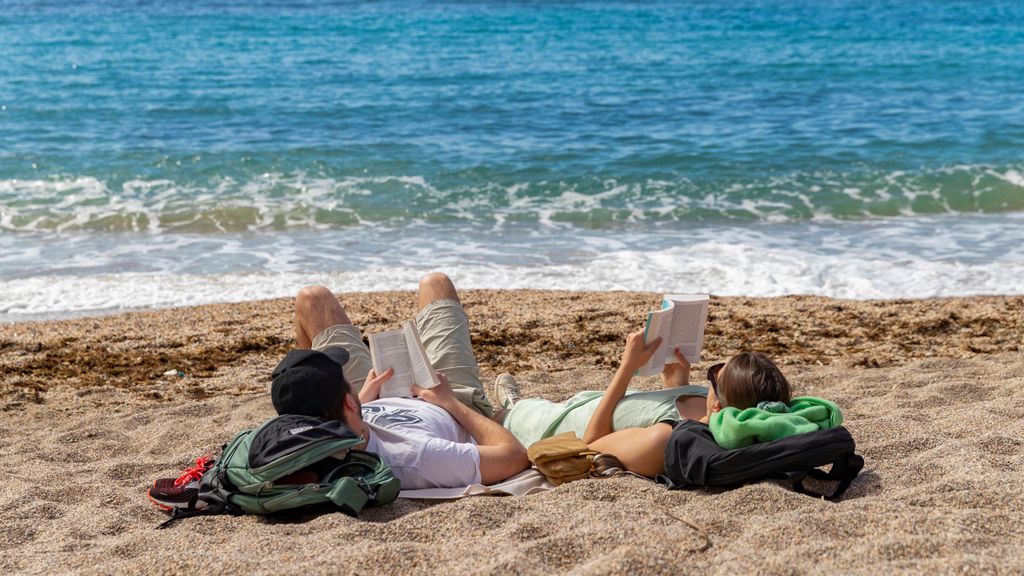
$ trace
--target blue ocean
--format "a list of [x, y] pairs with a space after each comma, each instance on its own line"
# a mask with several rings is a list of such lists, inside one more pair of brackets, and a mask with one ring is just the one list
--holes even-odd
[[0, 321], [286, 296], [308, 283], [323, 283], [338, 291], [414, 288], [422, 273], [444, 269], [460, 287], [617, 289], [760, 296], [810, 294], [857, 299], [1024, 293], [1024, 1], [975, 1], [493, 2], [120, 1], [0, 0]]

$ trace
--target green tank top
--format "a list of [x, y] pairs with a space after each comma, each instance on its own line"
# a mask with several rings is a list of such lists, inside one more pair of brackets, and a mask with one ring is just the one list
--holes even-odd
[[[504, 425], [525, 447], [541, 439], [565, 432], [574, 432], [581, 438], [604, 393], [600, 391], [585, 391], [577, 394], [564, 403], [557, 403], [538, 398], [521, 400], [515, 404], [505, 419]], [[628, 390], [613, 411], [613, 431], [629, 428], [645, 428], [664, 421], [675, 422], [681, 419], [675, 403], [680, 396], [707, 396], [707, 388], [693, 385], [652, 391], [642, 391]]]

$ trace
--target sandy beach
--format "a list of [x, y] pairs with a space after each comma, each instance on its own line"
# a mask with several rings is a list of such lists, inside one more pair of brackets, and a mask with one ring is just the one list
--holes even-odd
[[[144, 493], [155, 477], [173, 476], [197, 456], [215, 450], [234, 433], [271, 417], [268, 372], [293, 343], [291, 300], [283, 299], [0, 326], [0, 506], [0, 572], [7, 574], [74, 573], [183, 574], [209, 570], [234, 573], [523, 574], [716, 573], [1020, 573], [1024, 568], [1024, 309], [1024, 296], [888, 301], [851, 301], [796, 296], [776, 298], [712, 298], [702, 368], [744, 348], [764, 351], [778, 360], [798, 393], [827, 397], [839, 403], [867, 466], [840, 504], [811, 499], [769, 481], [729, 491], [671, 490], [632, 477], [578, 481], [543, 494], [519, 498], [480, 497], [448, 502], [408, 501], [365, 511], [358, 520], [337, 513], [288, 520], [224, 516], [187, 519], [166, 530], [154, 530], [166, 515], [149, 504]], [[526, 395], [562, 400], [581, 390], [603, 388], [616, 366], [623, 338], [660, 299], [652, 293], [475, 290], [462, 293], [485, 383], [504, 371], [516, 373]], [[340, 294], [354, 321], [369, 332], [394, 327], [415, 313], [411, 292]], [[656, 379], [636, 381], [636, 388], [656, 388]], [[168, 370], [181, 370], [185, 377], [163, 376]]]

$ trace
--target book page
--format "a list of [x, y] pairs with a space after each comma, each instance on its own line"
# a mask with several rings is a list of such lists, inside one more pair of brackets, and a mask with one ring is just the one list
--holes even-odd
[[664, 363], [670, 363], [676, 361], [672, 353], [674, 348], [678, 348], [692, 365], [699, 363], [701, 358], [700, 354], [709, 305], [709, 295], [666, 295], [665, 301], [672, 302], [673, 318], [671, 324], [671, 330], [666, 342], [670, 344], [667, 350], [669, 357]]
[[420, 338], [418, 330], [414, 322], [408, 321], [404, 326], [405, 338], [416, 385], [427, 390], [437, 385], [439, 381], [429, 360]]
[[369, 335], [371, 358], [374, 370], [378, 375], [390, 368], [394, 369], [394, 375], [381, 387], [380, 398], [412, 396], [412, 386], [415, 381], [413, 365], [410, 358], [404, 330], [395, 330]]
[[649, 313], [649, 317], [645, 344], [653, 341], [657, 336], [662, 336], [662, 343], [647, 364], [636, 373], [643, 377], [652, 376], [661, 372], [665, 364], [677, 362], [674, 351], [677, 347], [692, 365], [699, 363], [709, 303], [709, 296], [705, 294], [696, 295], [666, 295], [663, 300], [661, 310]]
[[650, 376], [660, 373], [665, 363], [665, 355], [666, 345], [672, 326], [673, 317], [671, 308], [649, 312], [644, 340], [646, 346], [658, 337], [662, 337], [662, 343], [648, 362], [636, 372], [641, 376]]

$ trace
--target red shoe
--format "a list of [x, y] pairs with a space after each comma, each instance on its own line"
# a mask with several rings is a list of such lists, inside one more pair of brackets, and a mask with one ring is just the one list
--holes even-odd
[[175, 508], [200, 509], [206, 506], [205, 502], [198, 500], [199, 484], [202, 477], [213, 465], [214, 459], [208, 455], [196, 459], [195, 465], [184, 470], [178, 478], [162, 478], [155, 481], [153, 485], [148, 491], [147, 496], [153, 504], [165, 510], [171, 510]]

